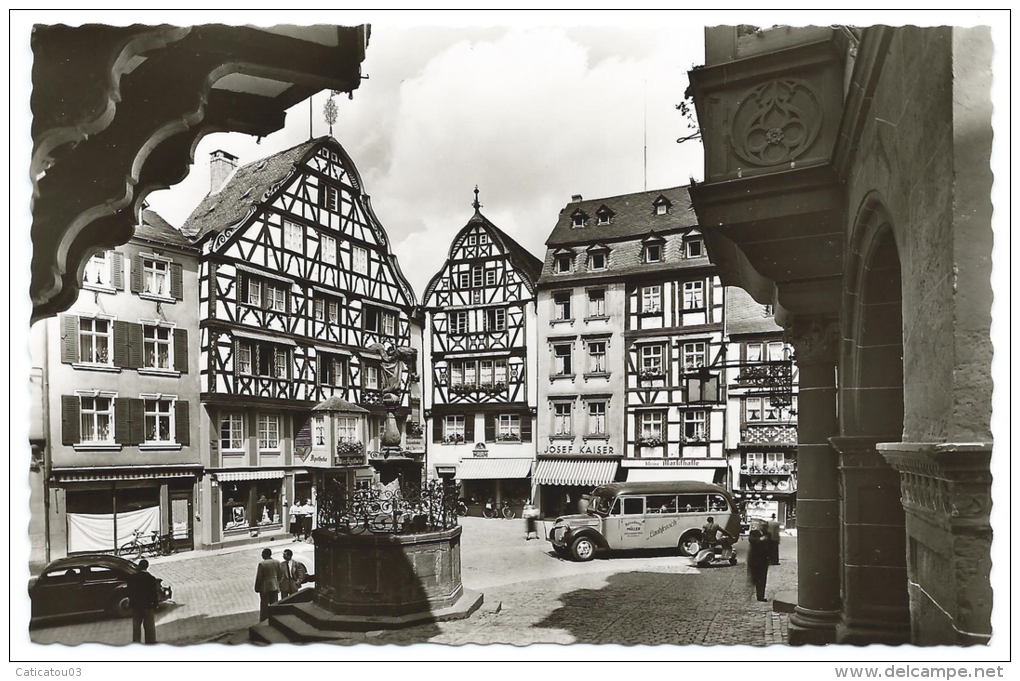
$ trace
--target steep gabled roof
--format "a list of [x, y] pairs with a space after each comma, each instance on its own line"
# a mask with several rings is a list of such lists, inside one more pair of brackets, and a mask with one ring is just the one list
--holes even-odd
[[253, 211], [255, 206], [262, 201], [267, 193], [291, 175], [297, 165], [303, 161], [312, 149], [330, 138], [320, 137], [237, 168], [220, 191], [208, 194], [183, 224], [181, 231], [195, 241], [200, 241], [210, 234], [219, 232], [241, 221]]
[[727, 285], [725, 289], [726, 321], [726, 334], [731, 335], [776, 333], [782, 332], [782, 328], [776, 324], [773, 315], [769, 314], [766, 307], [753, 299], [747, 292], [740, 288]]
[[146, 209], [142, 211], [141, 222], [136, 227], [134, 234], [135, 238], [166, 245], [191, 250], [195, 249], [190, 240], [164, 220], [161, 216], [154, 211]]
[[439, 271], [429, 282], [422, 298], [423, 303], [427, 301], [442, 275], [447, 271], [453, 256], [454, 249], [465, 233], [479, 225], [483, 225], [492, 239], [502, 247], [512, 265], [524, 275], [529, 290], [534, 293], [536, 283], [543, 269], [543, 261], [523, 247], [514, 239], [497, 227], [476, 209], [475, 213], [465, 226], [459, 231], [452, 241], [448, 257]]
[[[674, 188], [641, 192], [612, 197], [570, 202], [561, 210], [556, 224], [546, 243], [550, 247], [579, 244], [645, 235], [653, 230], [660, 232], [697, 226], [697, 218], [691, 204], [687, 185]], [[600, 225], [594, 220], [587, 222], [583, 228], [572, 227], [572, 216], [579, 211], [591, 217], [604, 205], [614, 212], [610, 224]], [[661, 195], [671, 203], [668, 213], [664, 215], [655, 215], [654, 203]]]

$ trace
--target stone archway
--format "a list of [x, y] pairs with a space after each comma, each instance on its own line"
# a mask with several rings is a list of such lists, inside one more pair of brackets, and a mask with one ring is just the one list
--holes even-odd
[[900, 260], [890, 217], [878, 197], [872, 194], [864, 203], [857, 222], [849, 255], [843, 308], [845, 336], [841, 362], [843, 380], [840, 392], [841, 436], [831, 440], [839, 455], [841, 512], [840, 549], [842, 562], [840, 623], [837, 628], [838, 643], [904, 643], [910, 641], [910, 627], [906, 561], [905, 515], [901, 500], [899, 475], [875, 449], [878, 442], [898, 441], [902, 438], [904, 411], [902, 292]]

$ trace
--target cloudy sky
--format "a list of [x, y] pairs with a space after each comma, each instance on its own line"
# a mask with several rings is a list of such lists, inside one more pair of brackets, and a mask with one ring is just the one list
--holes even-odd
[[[352, 98], [336, 97], [339, 115], [332, 133], [352, 156], [403, 269], [419, 296], [446, 256], [452, 237], [472, 215], [473, 188], [478, 184], [484, 215], [540, 257], [559, 212], [575, 193], [594, 198], [634, 192], [649, 189], [677, 186], [701, 174], [701, 142], [676, 143], [677, 138], [690, 132], [676, 107], [687, 85], [687, 69], [703, 62], [703, 28], [679, 15], [652, 15], [620, 25], [602, 25], [597, 15], [591, 24], [494, 20], [494, 26], [409, 26], [375, 20], [363, 72], [368, 75]], [[323, 113], [328, 91], [289, 111], [286, 128], [256, 144], [250, 136], [232, 133], [210, 135], [199, 144], [188, 180], [172, 189], [150, 195], [150, 205], [174, 226], [180, 226], [208, 190], [208, 154], [222, 148], [247, 163], [309, 139], [309, 117], [315, 137], [329, 132]]]

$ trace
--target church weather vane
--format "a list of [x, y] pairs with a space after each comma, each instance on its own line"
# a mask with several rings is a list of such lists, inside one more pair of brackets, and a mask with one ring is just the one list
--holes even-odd
[[481, 205], [478, 198], [479, 194], [479, 190], [477, 184], [474, 189], [475, 198], [472, 205], [477, 213], [482, 205]]

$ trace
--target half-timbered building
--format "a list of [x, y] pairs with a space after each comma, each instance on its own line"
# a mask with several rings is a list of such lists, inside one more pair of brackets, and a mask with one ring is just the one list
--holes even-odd
[[154, 212], [144, 209], [131, 242], [93, 256], [84, 264], [82, 289], [76, 302], [63, 314], [36, 322], [30, 331], [37, 427], [33, 428], [32, 504], [34, 517], [31, 562], [37, 565], [68, 554], [115, 551], [132, 541], [137, 531], [144, 542], [172, 533], [179, 551], [202, 545], [202, 527], [194, 512], [202, 467], [197, 413], [199, 409], [198, 350], [198, 252], [185, 237]]
[[540, 376], [539, 434], [542, 442], [535, 482], [559, 490], [543, 495], [548, 511], [572, 511], [577, 498], [594, 484], [615, 480], [699, 479], [725, 482], [724, 407], [705, 398], [703, 385], [720, 379], [699, 377], [699, 369], [719, 363], [723, 344], [724, 297], [703, 243], [685, 186], [592, 200], [577, 196], [563, 209], [548, 241], [544, 270], [539, 282]]
[[[288, 503], [307, 501], [314, 495], [308, 467], [348, 465], [370, 476], [369, 464], [376, 465], [384, 482], [399, 476], [415, 482], [420, 478], [420, 455], [383, 458], [379, 441], [386, 413], [381, 400], [386, 368], [381, 351], [384, 346], [420, 348], [420, 325], [414, 319], [415, 297], [390, 250], [389, 240], [374, 212], [354, 163], [336, 140], [325, 136], [235, 169], [233, 156], [219, 151], [212, 155], [210, 193], [189, 217], [184, 229], [201, 245], [200, 292], [202, 417], [209, 432], [209, 486], [205, 512], [214, 518], [215, 543], [235, 536], [286, 530]], [[419, 371], [415, 365], [402, 374], [402, 400], [396, 411], [398, 424], [413, 432], [420, 421]], [[311, 413], [312, 406], [334, 396], [367, 411], [352, 410], [327, 428], [322, 412]], [[335, 447], [328, 447], [326, 432], [342, 434]]]
[[453, 240], [447, 261], [430, 282], [422, 299], [427, 318], [426, 347], [432, 364], [423, 381], [431, 443], [428, 460], [429, 475], [460, 480], [462, 496], [469, 502], [469, 512], [478, 513], [488, 501], [501, 506], [504, 500], [519, 511], [524, 499], [531, 499], [531, 474], [536, 452], [533, 422], [537, 402], [536, 329], [536, 283], [543, 263], [481, 214], [476, 191], [475, 213]]
[[726, 389], [727, 415], [726, 449], [730, 464], [732, 488], [744, 514], [751, 519], [769, 520], [773, 514], [783, 526], [792, 527], [796, 522], [797, 459], [797, 370], [792, 361], [793, 348], [783, 340], [783, 329], [777, 325], [770, 308], [755, 301], [742, 288], [725, 287], [727, 352]]

